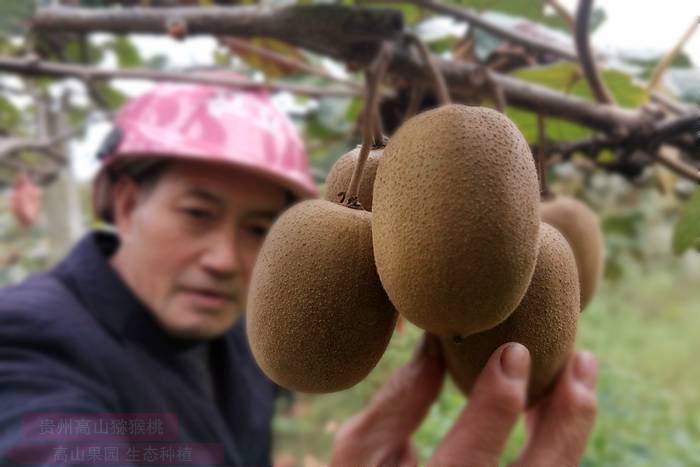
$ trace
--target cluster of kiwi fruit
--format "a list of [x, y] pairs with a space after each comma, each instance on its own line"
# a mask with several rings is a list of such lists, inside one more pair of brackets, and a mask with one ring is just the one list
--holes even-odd
[[[267, 376], [284, 387], [305, 392], [330, 392], [345, 389], [364, 379], [384, 353], [399, 315], [426, 331], [439, 336], [450, 375], [467, 395], [492, 352], [506, 341], [522, 342], [531, 351], [532, 365], [528, 399], [531, 404], [544, 395], [573, 348], [579, 311], [591, 298], [601, 272], [602, 241], [595, 215], [580, 202], [564, 197], [541, 201], [537, 171], [529, 146], [517, 127], [506, 116], [489, 108], [447, 104], [406, 120], [383, 148], [376, 147], [363, 159], [359, 147], [340, 157], [326, 179], [326, 198], [298, 203], [280, 216], [267, 236], [254, 269], [248, 303], [247, 329], [254, 357]], [[361, 158], [364, 167], [354, 208], [339, 202]]]

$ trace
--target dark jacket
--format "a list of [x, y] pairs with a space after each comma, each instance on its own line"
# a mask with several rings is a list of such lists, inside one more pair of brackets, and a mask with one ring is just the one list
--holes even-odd
[[[250, 353], [242, 323], [209, 345], [215, 401], [208, 394], [202, 382], [195, 355], [200, 342], [175, 339], [163, 333], [152, 316], [120, 279], [107, 260], [117, 247], [116, 237], [106, 233], [91, 233], [81, 240], [69, 255], [52, 271], [35, 275], [21, 284], [0, 290], [0, 458], [3, 465], [14, 465], [10, 457], [37, 455], [40, 450], [29, 446], [48, 434], [46, 418], [22, 418], [31, 413], [85, 413], [112, 414], [118, 422], [132, 414], [154, 413], [175, 415], [179, 431], [172, 443], [212, 443], [222, 457], [207, 462], [231, 465], [269, 465], [271, 421], [276, 388], [259, 370]], [[110, 433], [110, 442], [132, 443], [136, 448], [146, 448], [146, 443], [139, 444], [127, 435], [140, 433], [124, 429]], [[190, 460], [185, 456], [181, 465], [206, 465], [202, 458]], [[53, 453], [46, 463], [56, 460], [58, 441], [51, 441]], [[105, 437], [91, 445], [105, 446]], [[131, 465], [121, 457], [118, 465]], [[73, 442], [86, 442], [78, 437]], [[97, 456], [93, 465], [99, 465]]]

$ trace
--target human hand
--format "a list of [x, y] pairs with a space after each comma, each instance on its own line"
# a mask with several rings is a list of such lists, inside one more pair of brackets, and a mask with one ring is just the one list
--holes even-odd
[[[419, 463], [409, 438], [423, 420], [440, 390], [445, 372], [438, 340], [428, 336], [411, 362], [397, 371], [365, 410], [348, 421], [339, 429], [330, 464], [334, 466], [414, 466]], [[508, 437], [525, 406], [530, 359], [526, 348], [519, 344], [509, 343], [498, 348], [491, 357], [475, 384], [469, 403], [428, 461], [430, 466], [494, 466], [498, 464]], [[594, 422], [596, 410], [595, 388], [598, 363], [592, 355], [586, 352], [577, 354], [568, 361], [550, 395], [526, 413], [528, 441], [514, 466], [571, 466], [578, 465]]]

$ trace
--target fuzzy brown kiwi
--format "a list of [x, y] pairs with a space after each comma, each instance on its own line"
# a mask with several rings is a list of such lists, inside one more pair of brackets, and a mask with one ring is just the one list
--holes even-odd
[[542, 220], [556, 228], [566, 239], [571, 247], [575, 257], [579, 275], [581, 296], [581, 309], [583, 310], [591, 300], [596, 290], [603, 272], [603, 238], [597, 215], [584, 203], [574, 198], [565, 196], [557, 196], [552, 199], [543, 201], [541, 207]]
[[[330, 201], [339, 202], [345, 201], [339, 197], [339, 193], [345, 193], [349, 184], [360, 153], [361, 146], [357, 146], [356, 148], [341, 156], [335, 163], [326, 177], [324, 198]], [[358, 199], [362, 207], [367, 211], [372, 211], [373, 191], [373, 187], [379, 160], [383, 152], [383, 148], [379, 149], [374, 149], [370, 151], [363, 170], [361, 180], [358, 189]]]
[[528, 405], [532, 405], [545, 395], [574, 347], [579, 311], [579, 288], [575, 261], [572, 251], [563, 236], [555, 228], [543, 223], [540, 229], [540, 246], [536, 269], [529, 287], [522, 301], [507, 320], [490, 330], [462, 338], [440, 337], [449, 373], [460, 389], [467, 395], [471, 392], [476, 379], [492, 354], [498, 347], [508, 342], [519, 342], [527, 347], [531, 356], [531, 368], [528, 392]]
[[528, 144], [517, 128], [507, 117], [492, 109], [459, 105], [446, 105], [413, 117], [405, 122], [389, 141], [379, 162], [373, 195], [373, 243], [379, 276], [390, 298], [403, 317], [429, 332], [441, 335], [468, 335], [491, 328], [504, 320], [516, 307], [524, 295], [535, 267], [539, 224], [539, 186], [534, 162]]
[[374, 265], [371, 235], [371, 213], [323, 200], [309, 200], [295, 205], [280, 216], [271, 229], [262, 247], [253, 272], [247, 310], [247, 330], [253, 355], [264, 373], [271, 379], [283, 387], [304, 392], [321, 393], [343, 390], [359, 382], [371, 371], [385, 351], [393, 331], [396, 313], [381, 285]]

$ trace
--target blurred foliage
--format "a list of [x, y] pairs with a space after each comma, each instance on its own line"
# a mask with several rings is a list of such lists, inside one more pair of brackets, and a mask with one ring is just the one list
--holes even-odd
[[[415, 5], [407, 3], [398, 3], [390, 2], [382, 3], [381, 1], [368, 3], [364, 3], [360, 0], [341, 0], [340, 4], [349, 5], [357, 5], [363, 7], [367, 7], [385, 9], [391, 9], [398, 10], [402, 12], [405, 25], [412, 26], [429, 17], [430, 13]], [[302, 0], [297, 3], [313, 3]]]
[[35, 2], [26, 0], [2, 0], [0, 3], [0, 35], [5, 34], [20, 34], [24, 32], [26, 21], [33, 16], [35, 8]]
[[[257, 53], [248, 51], [238, 50], [235, 53], [249, 66], [264, 73], [267, 78], [274, 79], [287, 75], [299, 73], [298, 69], [280, 64], [280, 63], [269, 59]], [[248, 41], [252, 45], [264, 48], [289, 59], [302, 63], [307, 63], [304, 55], [295, 47], [287, 44], [278, 40], [266, 38], [254, 38]]]
[[700, 189], [696, 189], [692, 197], [686, 205], [681, 217], [675, 226], [673, 241], [673, 249], [676, 254], [681, 254], [692, 247], [700, 247]]
[[115, 88], [104, 82], [95, 82], [94, 87], [109, 110], [118, 110], [127, 100], [126, 96]]
[[8, 133], [16, 129], [22, 121], [20, 111], [7, 99], [0, 95], [0, 134]]
[[29, 229], [24, 229], [19, 226], [10, 212], [6, 202], [6, 197], [0, 200], [0, 286], [16, 283], [24, 279], [29, 272], [43, 270], [48, 266], [49, 246], [42, 228], [37, 226]]
[[[637, 73], [637, 76], [646, 80], [650, 77], [654, 69], [663, 57], [648, 58], [628, 57], [623, 57], [624, 61], [632, 65], [639, 67], [641, 71]], [[683, 69], [692, 68], [693, 65], [688, 55], [684, 52], [680, 52], [671, 62], [669, 66], [670, 68]]]
[[136, 46], [132, 42], [132, 41], [125, 37], [116, 37], [105, 45], [106, 48], [112, 50], [116, 56], [119, 68], [129, 68], [138, 67], [143, 65], [143, 61]]
[[[677, 269], [683, 262], [678, 259], [647, 271], [633, 267], [628, 270], [629, 280], [618, 283], [604, 282], [596, 297], [581, 316], [577, 347], [594, 351], [600, 362], [598, 390], [599, 406], [597, 422], [581, 465], [594, 467], [645, 466], [688, 466], [700, 464], [700, 455], [694, 447], [700, 436], [700, 393], [697, 389], [700, 373], [695, 357], [700, 348], [700, 299], [694, 290], [697, 277], [678, 276]], [[421, 334], [417, 328], [409, 325], [403, 335], [395, 334], [386, 353], [378, 366], [367, 379], [349, 390], [333, 394], [316, 396], [300, 395], [291, 407], [281, 404], [282, 415], [275, 422], [276, 455], [286, 454], [298, 460], [313, 458], [322, 462], [328, 459], [334, 431], [348, 418], [364, 407], [393, 371], [408, 361]], [[452, 425], [467, 402], [464, 397], [449, 380], [414, 438], [419, 455], [424, 462]], [[502, 465], [506, 465], [516, 459], [525, 442], [525, 432], [521, 421], [510, 437]]]

